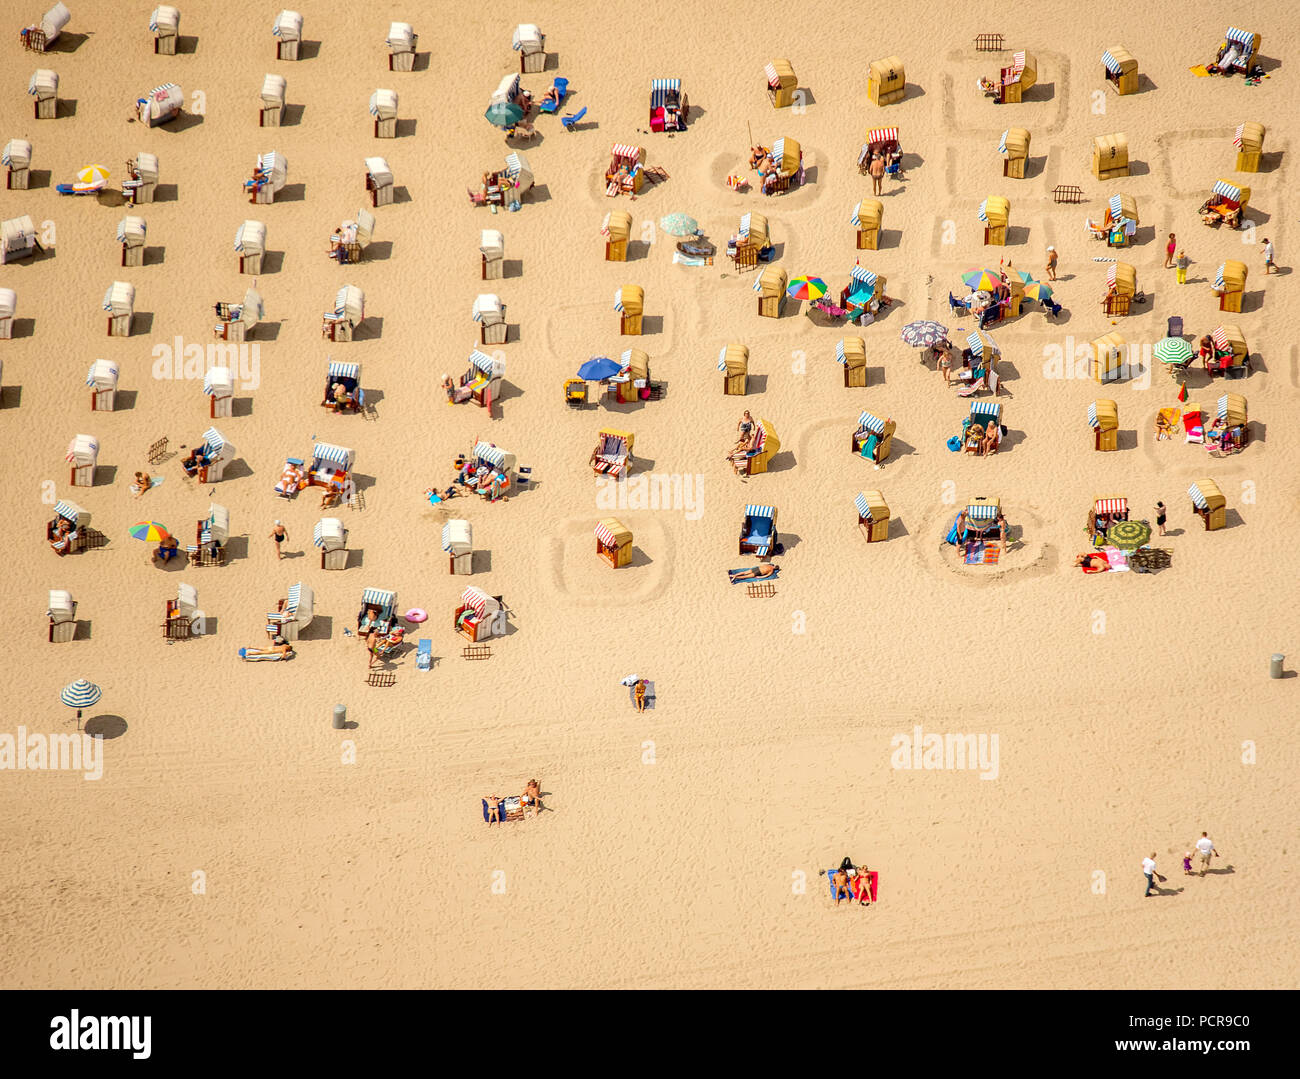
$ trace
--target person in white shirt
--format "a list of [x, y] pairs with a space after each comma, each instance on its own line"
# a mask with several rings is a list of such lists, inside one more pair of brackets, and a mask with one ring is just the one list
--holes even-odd
[[1210, 865], [1212, 857], [1218, 854], [1213, 843], [1204, 831], [1201, 837], [1197, 840], [1195, 845], [1199, 855], [1200, 875], [1204, 876]]
[[1150, 856], [1142, 860], [1142, 869], [1146, 879], [1146, 890], [1143, 897], [1149, 897], [1155, 888], [1154, 878], [1156, 871], [1156, 852], [1152, 852]]
[[1263, 242], [1263, 255], [1265, 263], [1265, 273], [1268, 274], [1275, 272], [1274, 259], [1274, 247], [1270, 239], [1265, 238]]

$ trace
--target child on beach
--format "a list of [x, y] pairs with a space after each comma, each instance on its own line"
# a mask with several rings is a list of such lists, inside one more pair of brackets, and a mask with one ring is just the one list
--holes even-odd
[[1192, 865], [1192, 859], [1191, 852], [1189, 851], [1184, 853], [1182, 864], [1184, 874], [1189, 876], [1193, 874]]

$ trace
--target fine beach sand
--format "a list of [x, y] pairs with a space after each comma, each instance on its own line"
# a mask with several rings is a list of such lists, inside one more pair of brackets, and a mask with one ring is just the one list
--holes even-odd
[[[66, 772], [0, 773], [0, 984], [18, 988], [448, 986], [770, 987], [1295, 987], [1300, 923], [1294, 893], [1297, 678], [1267, 679], [1270, 653], [1300, 658], [1294, 562], [1300, 349], [1293, 338], [1297, 122], [1290, 82], [1300, 34], [1282, 3], [1237, 4], [1092, 5], [1085, 23], [1021, 4], [1000, 23], [927, 1], [849, 35], [832, 19], [774, 5], [646, 6], [534, 3], [515, 11], [306, 3], [303, 61], [275, 61], [274, 3], [182, 3], [183, 55], [153, 56], [148, 3], [73, 2], [67, 39], [45, 58], [20, 51], [13, 33], [47, 4], [8, 5], [0, 135], [34, 141], [34, 189], [0, 192], [0, 216], [55, 223], [53, 253], [0, 269], [0, 286], [18, 289], [19, 335], [1, 343], [0, 485], [7, 511], [0, 606], [12, 650], [0, 684], [0, 733], [73, 730], [58, 689], [81, 676], [103, 687], [90, 727], [107, 735], [101, 781]], [[1151, 437], [1157, 409], [1177, 403], [1166, 371], [1114, 385], [1043, 377], [1044, 350], [1110, 332], [1153, 343], [1174, 313], [1198, 336], [1222, 321], [1209, 284], [1225, 257], [1249, 265], [1247, 311], [1235, 317], [1259, 362], [1246, 382], [1253, 442], [1230, 459]], [[844, 330], [814, 324], [794, 301], [779, 320], [759, 319], [748, 274], [674, 265], [662, 234], [625, 264], [604, 263], [600, 221], [611, 207], [632, 212], [633, 232], [681, 209], [723, 248], [744, 210], [765, 212], [787, 273], [822, 275], [838, 293], [856, 259], [887, 276], [893, 308], [865, 329], [870, 385], [845, 390], [833, 351]], [[983, 461], [944, 448], [967, 408], [897, 335], [913, 319], [943, 320], [961, 271], [1003, 257], [1038, 272], [1048, 243], [1060, 251], [1059, 324], [1035, 310], [993, 333], [1006, 359], [1005, 452]], [[154, 439], [192, 447], [210, 423], [200, 381], [153, 378], [154, 346], [210, 341], [213, 302], [243, 297], [231, 240], [246, 217], [269, 225], [259, 383], [218, 426], [239, 449], [238, 464], [213, 488], [184, 479], [178, 455], [153, 470], [166, 482], [137, 502], [126, 489]], [[523, 80], [536, 96], [563, 74], [588, 122], [571, 135], [546, 116], [526, 153], [538, 187], [517, 215], [470, 208], [464, 189], [513, 148], [481, 116], [495, 83], [518, 64], [509, 41], [516, 15], [539, 23], [559, 64]], [[354, 447], [365, 506], [342, 511], [354, 553], [346, 572], [322, 572], [311, 538], [318, 497], [281, 502], [270, 492], [285, 456], [304, 456], [315, 439]], [[1126, 495], [1139, 518], [1169, 505], [1168, 571], [1084, 576], [1071, 567], [1092, 497]], [[412, 648], [387, 689], [366, 686], [364, 650], [345, 634], [367, 585], [428, 610], [436, 667], [417, 672]], [[699, 510], [599, 507], [586, 457], [602, 425], [635, 432], [636, 473], [702, 476]], [[149, 264], [118, 266], [118, 198], [60, 198], [53, 188], [93, 161], [115, 173], [141, 149], [159, 154], [163, 198], [147, 207]], [[491, 288], [508, 304], [507, 393], [495, 413], [443, 404], [439, 377], [460, 374], [478, 335], [469, 306]], [[504, 503], [431, 507], [421, 496], [478, 437], [512, 450], [538, 483]], [[1120, 190], [1136, 196], [1142, 223], [1130, 261], [1150, 301], [1114, 327], [1100, 312], [1107, 252], [1081, 229]], [[667, 397], [641, 406], [566, 410], [561, 385], [585, 358], [644, 347]], [[150, 517], [188, 540], [211, 500], [230, 508], [232, 561], [225, 568], [155, 569], [127, 526]], [[886, 183], [883, 249], [856, 252], [850, 211], [871, 188], [854, 163], [865, 127], [900, 126], [907, 177]], [[891, 737], [914, 728], [998, 735], [999, 775], [891, 768]], [[786, 553], [773, 599], [725, 583], [746, 502], [776, 504]], [[996, 494], [1020, 542], [994, 567], [964, 567], [940, 541], [963, 498]], [[344, 269], [323, 257], [329, 232], [364, 203], [363, 158], [390, 160], [400, 201], [381, 209], [370, 260]], [[780, 198], [728, 191], [722, 181], [746, 156], [752, 140], [799, 139], [810, 183]], [[291, 664], [241, 664], [235, 650], [264, 641], [265, 612], [298, 580], [314, 587], [317, 615]], [[503, 596], [516, 615], [489, 662], [466, 662], [451, 619], [466, 584]], [[1249, 183], [1256, 239], [1273, 238], [1283, 272], [1265, 279], [1258, 243], [1200, 225], [1195, 211], [1219, 176]], [[1006, 56], [972, 49], [986, 29], [1037, 55], [1039, 88], [1021, 105], [994, 106], [974, 88]], [[773, 422], [783, 446], [771, 473], [741, 483], [723, 462], [742, 408]], [[1261, 32], [1268, 81], [1193, 78], [1231, 24]], [[601, 177], [613, 142], [637, 142], [671, 178], [632, 201], [605, 199]], [[109, 545], [60, 560], [42, 539], [52, 491], [85, 507]], [[167, 80], [205, 96], [205, 115], [151, 131], [128, 119], [136, 95]], [[834, 910], [819, 872], [848, 855], [880, 872], [880, 906]], [[332, 415], [319, 407], [326, 358], [360, 362], [374, 418]], [[649, 79], [680, 75], [693, 112], [687, 133], [646, 135]], [[365, 339], [323, 343], [318, 318], [345, 282], [366, 290]], [[169, 646], [158, 627], [179, 580], [196, 585], [210, 635]], [[879, 472], [845, 447], [860, 409], [897, 420], [894, 454]], [[535, 776], [547, 810], [536, 820], [486, 828], [478, 799], [518, 792]], [[255, 208], [240, 193], [260, 151], [288, 155], [288, 197]], [[867, 62], [894, 53], [907, 63], [907, 100], [885, 109], [867, 103]], [[440, 524], [463, 513], [483, 554], [473, 578], [448, 576]], [[635, 532], [633, 567], [613, 571], [593, 554], [592, 526], [612, 514]], [[1094, 135], [1126, 132], [1133, 176], [1101, 184], [1088, 171]], [[788, 56], [808, 94], [802, 114], [768, 105], [762, 66]], [[1214, 476], [1228, 498], [1228, 529], [1203, 532], [1184, 492], [1199, 476]], [[83, 378], [96, 357], [120, 361], [122, 410], [92, 414]], [[48, 589], [70, 588], [86, 625], [72, 644], [45, 643]], [[134, 335], [107, 339], [99, 300], [114, 279], [137, 285]], [[1101, 51], [1123, 43], [1147, 76], [1137, 96], [1102, 91]], [[852, 496], [882, 489], [895, 517], [887, 544], [863, 543]], [[714, 357], [731, 340], [751, 347], [751, 394], [724, 398]], [[64, 450], [77, 432], [101, 440], [98, 486], [70, 489]], [[1119, 402], [1120, 453], [1094, 454], [1084, 412], [1098, 396]], [[1265, 172], [1236, 175], [1231, 133], [1245, 119], [1267, 126]], [[415, 23], [422, 70], [388, 73], [384, 37], [392, 19]], [[59, 71], [64, 115], [34, 122], [25, 81], [37, 66]], [[646, 288], [647, 335], [620, 339], [612, 294], [624, 282]], [[1011, 199], [1011, 246], [984, 249], [976, 209], [989, 193]], [[1009, 125], [1032, 131], [1030, 177], [1002, 179], [997, 136]], [[287, 76], [288, 127], [258, 130], [258, 90], [267, 71]], [[399, 91], [402, 138], [374, 140], [366, 103], [376, 86]], [[1204, 829], [1224, 853], [1210, 877], [1185, 880], [1178, 861]], [[505, 232], [507, 278], [479, 281], [479, 230]], [[619, 679], [634, 672], [656, 681], [657, 709], [637, 716]], [[1171, 230], [1195, 260], [1184, 288], [1160, 265]], [[1154, 849], [1170, 894], [1145, 902], [1139, 862]], [[1193, 372], [1190, 398], [1212, 412], [1224, 385]], [[1052, 187], [1080, 184], [1085, 204], [1054, 206]], [[290, 531], [283, 562], [267, 537], [277, 516]], [[333, 704], [346, 703], [354, 730], [330, 729]]]

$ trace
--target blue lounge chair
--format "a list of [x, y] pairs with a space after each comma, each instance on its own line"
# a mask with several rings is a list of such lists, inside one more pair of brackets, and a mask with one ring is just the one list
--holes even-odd
[[558, 101], [544, 100], [539, 107], [540, 112], [551, 114], [556, 113], [567, 96], [568, 82], [566, 78], [557, 77], [554, 81], [552, 87], [557, 93]]
[[416, 660], [416, 668], [420, 670], [430, 670], [432, 666], [432, 642], [431, 638], [421, 638], [418, 642], [418, 650]]
[[561, 122], [564, 129], [569, 132], [573, 131], [578, 123], [580, 123], [588, 111], [586, 106], [585, 106], [575, 114], [567, 114], [561, 118]]

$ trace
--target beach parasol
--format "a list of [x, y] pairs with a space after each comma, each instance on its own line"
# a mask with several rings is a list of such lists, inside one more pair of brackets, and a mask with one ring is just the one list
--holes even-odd
[[103, 184], [110, 178], [110, 171], [102, 165], [95, 164], [84, 167], [77, 172], [77, 182], [83, 184]]
[[941, 340], [947, 339], [948, 328], [934, 321], [924, 320], [910, 323], [904, 326], [899, 337], [906, 343], [916, 348], [929, 347]]
[[1003, 283], [999, 272], [991, 269], [973, 269], [962, 273], [961, 278], [963, 283], [973, 290], [993, 290]]
[[787, 289], [787, 294], [790, 298], [802, 300], [816, 300], [825, 295], [828, 290], [826, 283], [818, 277], [811, 277], [801, 276], [793, 278]]
[[1151, 530], [1150, 526], [1140, 521], [1130, 521], [1115, 522], [1108, 530], [1106, 536], [1109, 543], [1122, 550], [1131, 551], [1145, 546], [1151, 538]]
[[67, 706], [77, 710], [77, 721], [79, 729], [82, 716], [82, 710], [91, 706], [98, 702], [102, 695], [101, 688], [83, 678], [69, 684], [62, 689], [60, 696], [61, 701]]
[[1184, 339], [1179, 337], [1167, 337], [1155, 344], [1153, 352], [1156, 359], [1165, 364], [1182, 365], [1189, 361], [1194, 355], [1194, 351]]
[[1044, 283], [1031, 281], [1026, 283], [1026, 287], [1024, 290], [1024, 295], [1034, 300], [1044, 301], [1050, 298], [1053, 294], [1053, 289], [1048, 285]]
[[696, 235], [700, 232], [697, 220], [684, 213], [676, 212], [667, 215], [660, 219], [659, 225], [667, 233], [672, 236], [681, 237]]
[[163, 524], [152, 521], [141, 521], [129, 527], [128, 532], [134, 538], [148, 542], [158, 542], [169, 537], [170, 533]]
[[511, 128], [523, 118], [524, 113], [521, 107], [511, 102], [493, 102], [487, 109], [484, 115], [487, 120], [496, 127], [504, 129]]
[[581, 365], [578, 371], [577, 377], [589, 381], [602, 381], [619, 373], [622, 369], [621, 364], [608, 358], [602, 357], [593, 357]]
[[1034, 283], [1034, 279], [1031, 272], [1025, 271], [1015, 271], [1022, 282], [1028, 285]]

